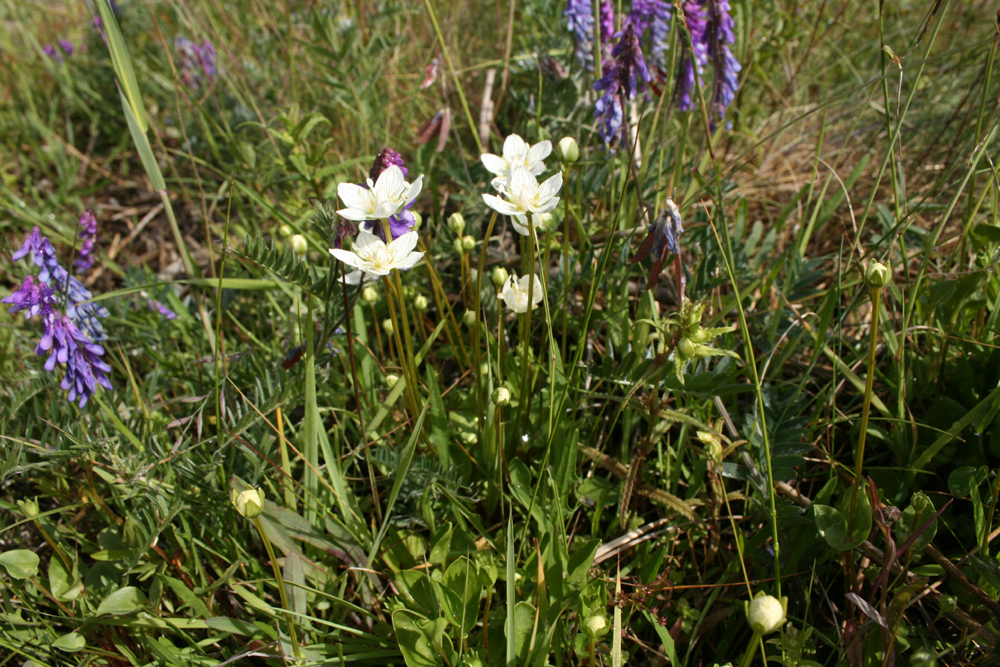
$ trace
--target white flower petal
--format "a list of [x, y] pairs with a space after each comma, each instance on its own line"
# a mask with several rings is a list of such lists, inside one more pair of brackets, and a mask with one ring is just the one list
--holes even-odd
[[383, 241], [374, 234], [365, 231], [361, 231], [354, 240], [354, 245], [355, 251], [360, 251], [372, 245], [383, 245]]
[[419, 237], [418, 233], [412, 231], [406, 233], [391, 241], [388, 247], [389, 252], [393, 257], [402, 258], [411, 253], [417, 244]]
[[509, 179], [507, 175], [495, 177], [491, 182], [491, 186], [497, 191], [503, 193], [509, 185]]
[[413, 183], [409, 188], [409, 190], [406, 196], [406, 203], [407, 205], [413, 201], [420, 193], [422, 189], [422, 183], [423, 175], [421, 174]]
[[344, 275], [342, 279], [343, 282], [348, 285], [357, 285], [361, 283], [364, 273], [359, 269], [351, 272]]
[[484, 166], [489, 172], [502, 177], [509, 169], [508, 163], [502, 158], [494, 154], [486, 153], [481, 154], [481, 160]]
[[528, 236], [529, 232], [528, 221], [525, 215], [521, 214], [517, 214], [511, 218], [511, 224], [517, 233], [523, 236]]
[[522, 162], [529, 149], [529, 145], [517, 134], [511, 134], [505, 140], [503, 147], [503, 155], [511, 164], [515, 161], [511, 158], [520, 158], [516, 161]]
[[374, 188], [377, 193], [381, 193], [390, 198], [395, 199], [405, 186], [404, 178], [401, 169], [396, 165], [389, 165], [379, 176]]
[[402, 260], [394, 263], [394, 267], [398, 269], [409, 269], [416, 265], [424, 255], [424, 252], [411, 252]]
[[557, 207], [560, 200], [560, 197], [553, 197], [537, 207], [532, 207], [532, 211], [537, 214], [542, 214], [551, 212]]
[[337, 214], [346, 219], [351, 221], [360, 222], [365, 220], [371, 218], [370, 214], [363, 210], [352, 208], [345, 208], [337, 211]]
[[537, 181], [530, 171], [523, 166], [516, 166], [512, 171], [509, 188], [510, 192], [519, 197], [523, 196], [523, 193], [531, 189], [537, 188]]
[[557, 173], [542, 183], [540, 187], [540, 197], [544, 199], [552, 196], [558, 193], [561, 189], [563, 182], [563, 178], [561, 173]]
[[355, 184], [345, 182], [338, 184], [338, 195], [347, 208], [362, 209], [369, 208], [373, 202], [373, 198], [370, 191]]
[[385, 199], [381, 199], [378, 203], [374, 210], [368, 217], [378, 220], [384, 220], [398, 213], [402, 209], [403, 201], [393, 201]]
[[551, 141], [545, 140], [530, 147], [527, 153], [525, 162], [529, 165], [533, 165], [536, 162], [540, 162], [547, 158], [552, 153], [552, 146]]
[[482, 197], [485, 203], [491, 208], [504, 215], [515, 215], [519, 213], [519, 209], [515, 206], [494, 195], [484, 194]]
[[346, 264], [353, 267], [357, 267], [363, 262], [359, 256], [352, 252], [341, 249], [330, 249], [329, 251], [332, 256]]

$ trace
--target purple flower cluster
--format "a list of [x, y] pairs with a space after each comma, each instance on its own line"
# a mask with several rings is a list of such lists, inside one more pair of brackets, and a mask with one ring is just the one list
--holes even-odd
[[[408, 175], [408, 171], [400, 154], [393, 149], [386, 147], [377, 155], [368, 177], [372, 182], [376, 182], [381, 173], [391, 165], [399, 167], [404, 177]], [[393, 240], [410, 231], [416, 221], [410, 210], [412, 203], [397, 214], [389, 217], [389, 225]], [[367, 220], [361, 223], [361, 229], [374, 234], [386, 242], [383, 225], [371, 220]], [[344, 219], [344, 223], [351, 223]], [[341, 236], [338, 232], [338, 241]]]
[[78, 237], [83, 240], [78, 256], [74, 263], [77, 272], [82, 272], [88, 270], [94, 264], [94, 259], [92, 256], [96, 242], [97, 228], [97, 220], [91, 211], [87, 210], [81, 217], [79, 221], [81, 228]]
[[712, 94], [712, 108], [717, 118], [723, 118], [727, 107], [734, 101], [738, 83], [737, 73], [741, 70], [741, 66], [727, 45], [735, 43], [734, 21], [730, 14], [731, 8], [728, 0], [688, 0], [684, 8], [693, 49], [687, 49], [679, 72], [677, 85], [680, 110], [691, 110], [694, 106], [691, 96], [696, 84], [696, 76], [699, 85], [703, 85], [701, 75], [706, 65], [712, 61], [716, 76]]
[[63, 60], [63, 52], [67, 56], [72, 56], [75, 50], [72, 42], [66, 39], [59, 39], [58, 43], [62, 53], [51, 44], [47, 44], [43, 48], [44, 53], [57, 63], [61, 63]]
[[181, 80], [187, 87], [195, 89], [200, 87], [204, 81], [213, 82], [217, 77], [217, 63], [216, 52], [211, 41], [205, 39], [200, 45], [190, 40], [179, 36], [175, 41], [175, 47], [179, 60], [178, 64]]
[[172, 320], [177, 317], [176, 313], [159, 301], [149, 298], [147, 300], [147, 304], [151, 310], [155, 310], [163, 317], [168, 320]]
[[624, 141], [627, 127], [624, 123], [624, 104], [635, 98], [637, 94], [644, 91], [651, 78], [644, 59], [634, 25], [628, 20], [624, 29], [617, 35], [618, 41], [611, 53], [611, 58], [604, 63], [603, 72], [604, 76], [594, 84], [594, 89], [604, 93], [595, 103], [595, 115], [600, 121], [599, 132], [606, 145], [610, 147], [615, 138]]
[[567, 28], [573, 34], [575, 46], [574, 52], [580, 65], [590, 69], [591, 47], [594, 30], [594, 23], [591, 0], [567, 0], [564, 16], [567, 22]]
[[633, 0], [630, 19], [634, 25], [637, 34], [641, 36], [645, 34], [646, 30], [650, 28], [650, 37], [649, 42], [651, 61], [657, 67], [663, 68], [667, 65], [665, 53], [669, 46], [668, 36], [672, 12], [671, 4], [665, 0]]
[[[36, 355], [49, 354], [43, 367], [48, 371], [54, 371], [57, 363], [65, 365], [66, 370], [61, 386], [69, 392], [69, 401], [75, 401], [78, 397], [80, 407], [84, 407], [99, 385], [111, 390], [112, 386], [106, 375], [112, 369], [102, 358], [105, 349], [98, 343], [106, 337], [99, 319], [108, 316], [107, 310], [90, 301], [94, 296], [60, 265], [52, 243], [35, 227], [20, 249], [13, 254], [12, 259], [16, 261], [30, 254], [35, 265], [40, 269], [38, 276], [28, 274], [19, 289], [0, 301], [10, 305], [8, 313], [24, 312], [26, 318], [40, 316], [43, 324], [43, 334], [36, 348]], [[65, 315], [61, 309], [61, 301], [65, 301]]]

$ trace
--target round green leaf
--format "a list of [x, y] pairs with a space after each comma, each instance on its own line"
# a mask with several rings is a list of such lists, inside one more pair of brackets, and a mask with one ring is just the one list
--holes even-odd
[[53, 644], [54, 647], [64, 651], [71, 652], [79, 651], [85, 647], [86, 642], [83, 636], [76, 632], [71, 632], [58, 638]]
[[0, 565], [4, 566], [10, 576], [15, 579], [26, 579], [34, 576], [38, 573], [39, 557], [32, 551], [25, 549], [17, 549], [0, 553]]
[[107, 596], [99, 605], [97, 611], [97, 615], [123, 615], [133, 613], [143, 608], [147, 605], [148, 601], [145, 595], [137, 588], [131, 586], [127, 586], [116, 591]]

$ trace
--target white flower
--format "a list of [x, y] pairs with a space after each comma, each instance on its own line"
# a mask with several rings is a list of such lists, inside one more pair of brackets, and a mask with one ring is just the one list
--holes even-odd
[[379, 175], [377, 182], [367, 179], [368, 188], [350, 183], [339, 183], [338, 188], [338, 195], [347, 208], [336, 211], [340, 216], [353, 221], [378, 220], [386, 219], [398, 213], [418, 196], [422, 187], [422, 174], [412, 185], [406, 182], [398, 166], [391, 165]]
[[517, 280], [516, 274], [509, 276], [503, 288], [501, 297], [507, 306], [516, 313], [527, 313], [529, 306], [529, 279], [535, 279], [531, 288], [531, 309], [535, 309], [543, 298], [543, 290], [541, 282], [536, 274], [526, 275]]
[[549, 156], [552, 150], [552, 145], [550, 141], [546, 140], [531, 146], [518, 135], [512, 134], [507, 137], [504, 143], [502, 157], [488, 153], [481, 154], [481, 160], [488, 171], [496, 175], [492, 182], [493, 187], [499, 191], [511, 181], [514, 169], [518, 166], [524, 167], [532, 174], [536, 176], [546, 170], [543, 160]]
[[[553, 215], [550, 213], [537, 214], [532, 216], [532, 226], [535, 232], [544, 232], [548, 230], [553, 220]], [[529, 236], [529, 223], [526, 215], [517, 214], [510, 220], [516, 232], [524, 236]]]
[[534, 175], [525, 168], [519, 166], [514, 169], [510, 183], [500, 190], [506, 199], [487, 194], [482, 195], [484, 202], [491, 208], [502, 214], [510, 216], [518, 220], [514, 227], [522, 234], [528, 234], [526, 215], [530, 213], [536, 215], [549, 213], [557, 207], [560, 198], [556, 196], [562, 186], [562, 174], [557, 173], [539, 185]]
[[417, 232], [409, 232], [395, 239], [387, 245], [375, 235], [363, 231], [358, 234], [351, 251], [340, 249], [330, 249], [330, 253], [337, 259], [374, 277], [388, 275], [392, 269], [408, 269], [414, 266], [424, 254], [423, 252], [414, 252], [418, 238]]

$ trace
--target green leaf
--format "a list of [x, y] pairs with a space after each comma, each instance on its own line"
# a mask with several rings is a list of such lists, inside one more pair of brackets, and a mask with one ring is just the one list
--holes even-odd
[[131, 110], [135, 121], [144, 134], [148, 128], [148, 121], [141, 94], [128, 51], [117, 21], [116, 17], [107, 0], [97, 0], [96, 4], [100, 15], [106, 36], [113, 67], [123, 89], [123, 97], [127, 99], [127, 103]]
[[165, 181], [146, 134], [147, 128], [137, 120], [136, 115], [125, 94], [120, 92], [121, 101], [131, 136], [139, 154], [140, 160], [150, 180], [154, 190], [163, 193], [166, 189]]
[[18, 549], [0, 553], [0, 565], [4, 566], [10, 576], [14, 579], [26, 579], [34, 576], [38, 573], [39, 557], [32, 551], [25, 549]]
[[522, 601], [516, 604], [513, 615], [514, 623], [514, 629], [513, 633], [515, 654], [517, 658], [517, 663], [521, 665], [529, 664], [527, 660], [531, 637], [535, 622], [535, 607], [531, 603]]
[[482, 592], [482, 581], [478, 566], [467, 558], [463, 557], [458, 559], [449, 566], [444, 575], [440, 588], [442, 594], [441, 599], [446, 616], [451, 623], [459, 628], [461, 636], [466, 636], [476, 625], [478, 618], [479, 605]]
[[74, 631], [59, 637], [51, 646], [67, 652], [73, 652], [81, 650], [87, 645], [84, 637], [78, 633]]
[[445, 664], [434, 644], [433, 623], [406, 610], [397, 610], [392, 615], [393, 626], [400, 650], [408, 667], [437, 667]]
[[410, 608], [422, 614], [428, 618], [437, 618], [440, 614], [440, 606], [434, 585], [426, 573], [419, 570], [405, 570], [400, 572], [396, 579], [396, 583], [401, 595], [407, 603]]
[[205, 620], [206, 625], [211, 628], [219, 631], [246, 636], [253, 636], [258, 633], [258, 628], [252, 623], [238, 619], [227, 617], [213, 617]]
[[[856, 505], [854, 523], [849, 534], [848, 529], [848, 515], [836, 508], [826, 505], [813, 504], [816, 528], [828, 545], [839, 551], [843, 551], [855, 548], [865, 540], [870, 532], [872, 520], [870, 504], [867, 496], [862, 490], [856, 494]], [[848, 497], [845, 503], [850, 502]]]
[[68, 572], [64, 564], [60, 558], [51, 558], [49, 566], [49, 583], [50, 591], [57, 600], [64, 601], [76, 599], [83, 591], [83, 587], [81, 583], [79, 575], [75, 568], [72, 573]]
[[99, 605], [96, 612], [97, 615], [126, 615], [140, 610], [146, 606], [148, 601], [144, 593], [137, 588], [130, 586], [126, 586], [108, 595]]

